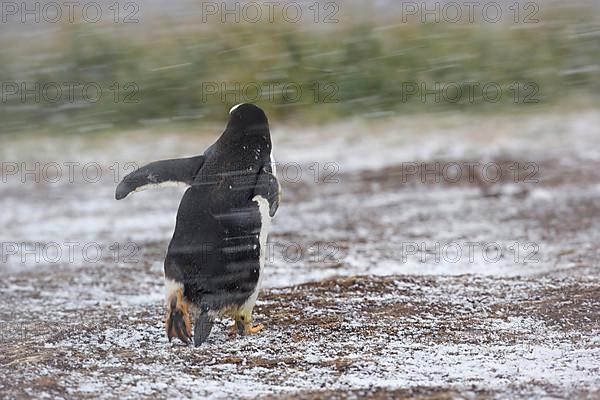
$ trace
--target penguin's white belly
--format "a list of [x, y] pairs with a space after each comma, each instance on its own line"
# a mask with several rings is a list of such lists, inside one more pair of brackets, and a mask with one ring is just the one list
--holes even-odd
[[262, 282], [264, 266], [266, 262], [267, 253], [267, 239], [270, 227], [271, 219], [269, 212], [270, 207], [268, 201], [262, 196], [256, 195], [252, 200], [258, 204], [261, 221], [261, 226], [259, 236], [260, 253], [259, 258], [259, 279], [253, 292], [243, 305], [241, 309], [244, 314], [247, 312], [251, 315], [252, 310], [254, 306], [258, 296]]
[[276, 175], [276, 162], [274, 158], [273, 153], [271, 153], [270, 156], [270, 162], [272, 173], [275, 177]]

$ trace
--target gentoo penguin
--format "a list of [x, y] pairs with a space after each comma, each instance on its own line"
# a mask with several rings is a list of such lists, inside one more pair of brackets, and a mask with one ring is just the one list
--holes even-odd
[[130, 192], [172, 183], [190, 184], [183, 197], [177, 213], [175, 231], [169, 245], [164, 265], [167, 302], [166, 331], [169, 341], [176, 336], [186, 344], [192, 339], [190, 314], [193, 310], [197, 316], [194, 326], [194, 343], [197, 347], [207, 339], [216, 316], [231, 316], [234, 320], [233, 333], [246, 334], [256, 333], [263, 329], [263, 324], [252, 325], [252, 313], [259, 291], [267, 252], [266, 243], [270, 221], [279, 207], [280, 187], [276, 178], [268, 120], [262, 109], [252, 104], [239, 104], [230, 110], [228, 123], [220, 138], [200, 156], [153, 162], [127, 175], [116, 189], [116, 200], [124, 199]]

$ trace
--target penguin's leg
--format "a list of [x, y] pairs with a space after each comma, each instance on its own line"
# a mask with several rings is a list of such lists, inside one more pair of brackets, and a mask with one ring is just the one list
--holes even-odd
[[239, 330], [238, 324], [238, 320], [234, 319], [233, 325], [230, 327], [229, 332], [230, 336], [234, 336], [240, 333], [241, 334], [243, 334], [243, 329], [241, 333]]
[[191, 340], [191, 325], [189, 313], [189, 304], [184, 297], [182, 288], [178, 288], [169, 295], [167, 305], [168, 309], [165, 321], [165, 329], [170, 343], [173, 337], [178, 338], [187, 345]]
[[214, 318], [209, 314], [207, 310], [202, 310], [200, 314], [196, 320], [194, 326], [194, 345], [197, 347], [204, 343], [208, 337], [212, 329], [214, 322]]
[[241, 318], [241, 307], [237, 306], [232, 307], [227, 309], [224, 314], [232, 318], [233, 319], [233, 323], [229, 330], [230, 336], [236, 336], [237, 334], [244, 335], [244, 325]]
[[231, 334], [238, 334], [242, 336], [249, 334], [254, 334], [258, 333], [264, 329], [264, 325], [260, 323], [255, 325], [252, 324], [252, 312], [253, 304], [252, 308], [248, 309], [247, 307], [242, 306], [238, 311], [234, 317], [235, 322], [231, 329]]

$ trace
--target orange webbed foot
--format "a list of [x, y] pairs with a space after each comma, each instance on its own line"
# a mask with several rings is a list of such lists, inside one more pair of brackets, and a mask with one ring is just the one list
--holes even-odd
[[191, 323], [189, 313], [189, 304], [183, 297], [183, 293], [181, 289], [179, 289], [169, 298], [168, 310], [165, 323], [166, 332], [170, 343], [173, 337], [179, 338], [182, 342], [186, 344], [190, 343], [192, 338], [191, 327]]

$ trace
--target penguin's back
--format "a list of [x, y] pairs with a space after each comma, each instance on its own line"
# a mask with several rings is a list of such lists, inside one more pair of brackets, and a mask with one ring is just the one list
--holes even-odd
[[209, 169], [185, 192], [178, 211], [175, 231], [169, 247], [165, 263], [165, 273], [184, 283], [185, 295], [195, 304], [213, 310], [218, 310], [231, 305], [241, 305], [251, 295], [259, 281], [260, 269], [260, 244], [259, 239], [262, 226], [259, 207], [252, 199], [257, 176], [248, 171], [241, 171], [213, 173]]

